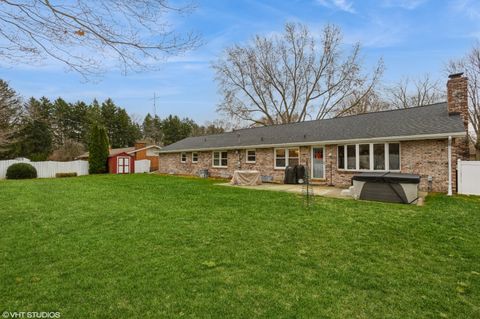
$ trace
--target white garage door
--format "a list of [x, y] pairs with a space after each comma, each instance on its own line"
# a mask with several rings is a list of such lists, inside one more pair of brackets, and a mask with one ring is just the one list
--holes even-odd
[[480, 195], [480, 161], [460, 161], [459, 159], [457, 168], [458, 172], [458, 194], [476, 195]]

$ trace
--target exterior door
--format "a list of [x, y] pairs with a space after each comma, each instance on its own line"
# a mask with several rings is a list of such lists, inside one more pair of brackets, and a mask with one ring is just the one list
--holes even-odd
[[120, 157], [118, 158], [117, 173], [120, 174], [126, 174], [130, 173], [130, 158], [128, 157]]
[[317, 179], [321, 179], [325, 178], [324, 154], [324, 147], [312, 147], [312, 178]]

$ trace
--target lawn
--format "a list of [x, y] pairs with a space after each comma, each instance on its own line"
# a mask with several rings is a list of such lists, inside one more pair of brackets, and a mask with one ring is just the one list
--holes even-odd
[[480, 318], [480, 198], [438, 195], [428, 196], [424, 207], [323, 198], [317, 198], [314, 208], [305, 210], [299, 195], [216, 186], [213, 181], [154, 175], [138, 175], [122, 176], [107, 175], [72, 178], [19, 181], [0, 181], [0, 311], [59, 311], [62, 318], [161, 318], [165, 317], [228, 318], [276, 317], [331, 318]]

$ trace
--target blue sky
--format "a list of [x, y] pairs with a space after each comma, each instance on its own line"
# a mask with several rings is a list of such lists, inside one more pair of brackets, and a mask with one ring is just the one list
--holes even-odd
[[79, 74], [66, 71], [57, 65], [46, 65], [41, 67], [21, 65], [1, 68], [0, 77], [10, 82], [11, 86], [24, 96], [46, 96], [53, 99], [60, 96], [70, 101], [83, 100], [88, 102], [95, 98], [102, 100], [111, 96], [118, 105], [126, 108], [129, 113], [142, 117], [153, 110], [153, 92], [159, 95], [157, 113], [162, 117], [171, 114], [192, 118], [200, 123], [221, 117], [214, 111], [221, 98], [218, 94], [211, 63], [220, 55], [226, 46], [247, 41], [256, 33], [265, 34], [281, 32], [285, 22], [300, 22], [308, 25], [313, 33], [318, 33], [326, 23], [335, 23], [343, 29], [344, 41], [347, 46], [359, 41], [363, 46], [364, 63], [370, 69], [382, 57], [387, 67], [382, 81], [386, 84], [398, 81], [403, 75], [412, 77], [429, 73], [435, 78], [444, 79], [444, 65], [449, 59], [461, 56], [480, 38], [480, 0], [454, 0], [450, 1], [436, 0], [292, 0], [286, 1], [223, 0], [197, 1], [198, 7], [191, 15], [173, 22], [179, 30], [194, 30], [202, 35], [204, 44], [194, 51], [172, 58], [162, 65], [159, 71], [122, 75], [120, 70], [111, 70], [96, 82], [85, 82]]

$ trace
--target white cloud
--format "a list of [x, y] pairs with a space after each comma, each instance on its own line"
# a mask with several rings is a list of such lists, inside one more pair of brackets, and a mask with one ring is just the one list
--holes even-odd
[[465, 15], [471, 19], [476, 20], [480, 19], [480, 6], [478, 2], [477, 1], [467, 0], [459, 0], [457, 1], [452, 3], [451, 7], [455, 12], [460, 13]]
[[380, 48], [392, 47], [406, 40], [410, 31], [410, 26], [400, 19], [391, 17], [387, 19], [376, 16], [369, 16], [369, 24], [362, 27], [348, 28], [344, 29], [344, 40], [346, 44], [351, 44], [359, 42], [363, 47]]
[[429, 0], [384, 0], [383, 6], [388, 7], [398, 7], [409, 10], [413, 10], [424, 3]]
[[317, 0], [317, 3], [323, 6], [330, 8], [335, 8], [352, 14], [356, 13], [355, 9], [353, 7], [353, 3], [346, 0]]

